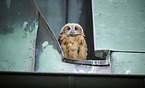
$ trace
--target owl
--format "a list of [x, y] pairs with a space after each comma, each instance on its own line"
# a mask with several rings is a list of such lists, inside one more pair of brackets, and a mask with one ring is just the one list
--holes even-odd
[[69, 23], [65, 25], [64, 25], [61, 30], [60, 33], [58, 40], [60, 44], [63, 51], [65, 57], [69, 58], [78, 59], [85, 60], [87, 56], [87, 49], [88, 51], [87, 46], [85, 39], [84, 40], [85, 35], [84, 34], [83, 29], [79, 24], [75, 23]]

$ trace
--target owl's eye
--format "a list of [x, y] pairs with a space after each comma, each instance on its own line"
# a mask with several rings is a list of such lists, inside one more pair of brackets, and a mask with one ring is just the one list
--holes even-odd
[[67, 30], [70, 30], [70, 27], [68, 27]]
[[75, 30], [78, 30], [77, 26], [76, 28], [75, 26]]

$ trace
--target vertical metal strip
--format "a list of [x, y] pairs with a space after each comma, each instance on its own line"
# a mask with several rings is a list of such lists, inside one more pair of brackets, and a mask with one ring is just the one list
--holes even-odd
[[96, 46], [95, 33], [95, 26], [94, 13], [94, 3], [93, 5], [94, 0], [92, 0], [92, 13], [93, 25], [93, 31], [94, 43], [94, 50], [98, 49], [96, 47]]
[[35, 18], [37, 18], [37, 22], [38, 28], [36, 30], [35, 35], [34, 46], [33, 44], [34, 48], [34, 49], [33, 53], [34, 52], [33, 56], [32, 65], [32, 70], [33, 72], [36, 71], [36, 58], [35, 54], [36, 46], [37, 34], [38, 36], [37, 31], [39, 30], [40, 22], [40, 14], [39, 10], [36, 5], [34, 1], [33, 0], [29, 0], [33, 6], [37, 13], [37, 17]]
[[[36, 18], [37, 21], [36, 21], [34, 29], [35, 27], [35, 35], [33, 43], [33, 51], [32, 64], [32, 70], [30, 71], [34, 72], [35, 70], [35, 53], [36, 45], [37, 33], [39, 26], [38, 24], [39, 24], [39, 17], [39, 13], [36, 8], [33, 8], [37, 11], [35, 12], [38, 13], [38, 16]], [[30, 3], [34, 6], [35, 5], [33, 1], [34, 0], [29, 0]], [[36, 25], [38, 25], [37, 29], [36, 26]], [[36, 13], [36, 15], [37, 15], [37, 14]], [[38, 23], [37, 23], [37, 22], [38, 22]]]
[[[38, 32], [40, 25], [40, 12], [36, 12], [38, 13], [37, 21], [38, 19], [38, 27], [36, 33], [35, 46], [35, 50], [37, 45], [36, 44]], [[36, 57], [35, 55], [34, 66], [34, 71], [36, 71]]]

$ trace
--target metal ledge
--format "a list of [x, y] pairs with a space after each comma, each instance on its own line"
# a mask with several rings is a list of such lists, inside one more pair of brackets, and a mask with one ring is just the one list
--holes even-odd
[[82, 65], [86, 65], [99, 66], [109, 66], [110, 64], [110, 51], [108, 50], [99, 50], [94, 53], [97, 54], [99, 57], [94, 58], [96, 59], [90, 60], [81, 60], [69, 58], [63, 57], [63, 61], [69, 63], [78, 64]]

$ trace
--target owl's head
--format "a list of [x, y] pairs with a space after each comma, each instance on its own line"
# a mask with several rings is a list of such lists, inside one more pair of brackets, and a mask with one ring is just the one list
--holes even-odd
[[63, 34], [72, 35], [70, 36], [80, 35], [85, 36], [83, 30], [83, 29], [79, 24], [75, 23], [69, 23], [65, 25], [64, 25], [61, 30], [60, 33]]

